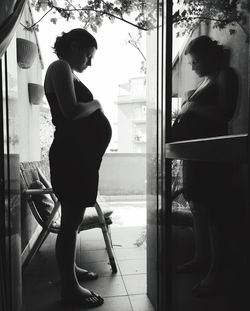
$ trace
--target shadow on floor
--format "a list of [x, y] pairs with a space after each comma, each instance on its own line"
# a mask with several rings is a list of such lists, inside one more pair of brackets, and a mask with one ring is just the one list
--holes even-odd
[[[234, 276], [229, 267], [227, 274], [228, 281], [226, 285], [227, 289], [223, 295], [220, 295], [200, 298], [192, 296], [191, 292], [193, 287], [206, 276], [205, 275], [199, 274], [186, 274], [176, 273], [174, 268], [172, 272], [172, 280], [173, 292], [172, 301], [173, 311], [241, 311], [250, 310], [248, 298], [249, 286], [247, 280], [246, 272], [243, 266], [239, 266]], [[178, 264], [183, 263], [191, 259], [193, 255], [194, 249], [193, 230], [189, 227], [177, 227], [173, 226], [172, 236], [173, 240], [173, 252], [172, 250], [173, 268]]]

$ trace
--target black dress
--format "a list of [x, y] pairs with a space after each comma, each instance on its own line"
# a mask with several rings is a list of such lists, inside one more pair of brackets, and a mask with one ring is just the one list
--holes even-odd
[[[91, 206], [95, 203], [97, 194], [99, 170], [103, 155], [111, 139], [111, 127], [109, 122], [101, 110], [97, 110], [88, 117], [77, 120], [67, 120], [63, 115], [56, 97], [55, 93], [45, 93], [51, 110], [52, 120], [55, 127], [54, 139], [49, 152], [49, 156], [51, 180], [52, 186], [55, 193], [61, 203], [73, 203], [84, 206]], [[93, 100], [93, 96], [89, 89], [84, 84], [78, 80], [74, 79], [74, 84], [77, 101], [82, 102], [88, 102]]]
[[[230, 186], [232, 171], [230, 164], [222, 163], [195, 161], [191, 161], [183, 160], [183, 184], [184, 196], [187, 201], [202, 202], [212, 202], [215, 200], [223, 200], [230, 189]], [[228, 122], [234, 113], [235, 107], [231, 107], [231, 115], [225, 116], [224, 120], [216, 121], [208, 117], [205, 117], [193, 111], [187, 111], [181, 115], [178, 116], [173, 125], [172, 129], [173, 137], [173, 141], [204, 138], [227, 135], [228, 133]], [[219, 87], [217, 81], [215, 80], [193, 95], [190, 96], [185, 103], [191, 101], [195, 104], [202, 106], [215, 106], [219, 105]]]

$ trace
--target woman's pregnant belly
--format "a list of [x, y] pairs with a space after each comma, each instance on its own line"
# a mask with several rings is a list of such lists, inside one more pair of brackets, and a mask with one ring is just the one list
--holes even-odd
[[56, 135], [61, 144], [69, 144], [73, 150], [77, 150], [85, 154], [90, 154], [94, 157], [98, 157], [103, 155], [110, 141], [112, 134], [112, 130], [109, 122], [105, 115], [100, 111], [102, 110], [97, 110], [87, 118], [75, 121], [72, 122], [69, 126], [58, 129]]
[[87, 134], [87, 138], [89, 146], [95, 150], [101, 155], [103, 155], [111, 139], [112, 134], [112, 130], [110, 124], [108, 120], [101, 110], [97, 110], [96, 112], [91, 115], [88, 119], [86, 126], [87, 126], [86, 132], [88, 131], [89, 132], [84, 134], [86, 135]]

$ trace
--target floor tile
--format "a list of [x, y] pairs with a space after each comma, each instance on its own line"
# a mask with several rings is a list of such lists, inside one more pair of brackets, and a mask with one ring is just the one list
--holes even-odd
[[101, 249], [103, 250], [86, 251], [82, 251], [80, 257], [80, 264], [84, 266], [84, 263], [93, 262], [97, 262], [104, 261], [108, 262], [109, 261], [108, 256], [106, 249]]
[[[32, 306], [23, 306], [21, 310], [22, 311], [63, 311], [62, 306], [59, 300], [55, 301], [52, 302], [48, 301], [47, 301], [41, 304], [37, 304]], [[74, 309], [67, 309], [67, 311], [76, 310]]]
[[[84, 308], [84, 310], [88, 310], [95, 311], [133, 311], [128, 296], [120, 296], [116, 297], [108, 297], [104, 299], [104, 303], [103, 305], [96, 308]], [[41, 305], [29, 306], [24, 306], [21, 311], [82, 311], [83, 309], [82, 308], [72, 307], [72, 308], [64, 306], [60, 303], [60, 300], [55, 301], [51, 301], [45, 302]]]
[[83, 286], [87, 288], [96, 292], [102, 296], [103, 297], [124, 296], [128, 295], [126, 290], [121, 276], [117, 275], [112, 275], [114, 276], [106, 277], [101, 277], [94, 281], [90, 281], [82, 283]]
[[145, 259], [146, 257], [146, 253], [144, 248], [142, 247], [138, 247], [134, 248], [116, 248], [115, 251], [115, 255], [118, 261], [124, 260], [139, 259]]
[[144, 239], [145, 241], [145, 227], [141, 226], [137, 226], [139, 227], [111, 227], [111, 232], [112, 240], [114, 248], [119, 247], [130, 247], [128, 248], [134, 247], [134, 248], [138, 247], [137, 245], [138, 241], [139, 243]]
[[23, 287], [23, 302], [24, 306], [30, 307], [33, 306], [34, 310], [35, 311], [37, 307], [41, 308], [43, 311], [42, 307], [44, 307], [50, 304], [53, 304], [60, 299], [60, 285], [57, 281], [57, 283], [51, 283], [47, 280], [36, 280], [35, 283], [30, 284]]
[[105, 244], [104, 239], [100, 240], [85, 240], [83, 236], [82, 235], [81, 240], [79, 251], [83, 251], [96, 250], [105, 249], [106, 245]]
[[154, 309], [147, 295], [145, 294], [143, 295], [133, 295], [129, 296], [130, 301], [133, 309], [133, 311], [154, 311]]
[[30, 287], [32, 283], [33, 280], [40, 281], [45, 281], [54, 283], [59, 281], [60, 278], [59, 273], [57, 267], [52, 267], [48, 268], [46, 265], [46, 268], [42, 269], [41, 269], [38, 271], [30, 271], [23, 276], [23, 282], [28, 286]]
[[119, 263], [118, 264], [122, 275], [141, 274], [145, 274], [146, 272], [146, 259], [137, 259], [133, 260], [127, 260], [119, 261]]
[[[84, 263], [81, 267], [90, 271], [96, 272], [99, 276], [99, 277], [108, 276], [113, 276], [112, 270], [110, 264], [106, 261], [101, 261], [99, 262], [88, 262]], [[116, 275], [120, 275], [119, 268], [118, 271], [116, 274]]]
[[135, 275], [129, 275], [123, 276], [123, 278], [125, 285], [127, 291], [129, 295], [140, 294], [146, 294], [146, 274], [139, 274]]
[[79, 233], [80, 236], [85, 240], [103, 240], [103, 236], [102, 232], [100, 228], [95, 228], [93, 229], [85, 230]]
[[101, 307], [92, 309], [90, 310], [107, 311], [133, 311], [129, 300], [127, 296], [121, 296], [119, 297], [111, 297], [105, 298], [104, 303]]
[[37, 255], [29, 265], [28, 265], [23, 273], [23, 283], [27, 283], [26, 282], [30, 283], [31, 280], [47, 280], [45, 279], [52, 280], [58, 280], [59, 278], [59, 274], [56, 262], [55, 255], [51, 258], [42, 258], [38, 256]]
[[111, 203], [110, 206], [113, 211], [112, 216], [113, 226], [146, 226], [146, 211], [145, 204], [140, 202], [134, 203], [136, 202], [124, 202], [124, 204], [118, 203], [119, 207], [118, 206], [114, 206], [114, 203]]
[[[102, 232], [99, 228], [83, 231], [78, 235], [77, 246], [77, 263], [84, 268], [98, 273], [99, 277], [96, 281], [82, 282], [83, 286], [98, 293], [105, 298], [105, 302], [101, 307], [88, 309], [90, 310], [109, 311], [152, 311], [148, 307], [148, 303], [146, 294], [146, 252], [145, 243], [140, 243], [145, 241], [145, 226], [123, 226], [132, 221], [128, 218], [134, 216], [129, 214], [133, 209], [125, 203], [120, 204], [120, 210], [116, 210], [117, 213], [125, 213], [126, 221], [121, 222], [119, 216], [116, 218], [118, 222], [111, 225], [111, 232], [115, 255], [117, 259], [118, 273], [113, 274], [109, 263]], [[59, 275], [56, 264], [55, 255], [55, 250], [56, 234], [50, 234], [38, 253], [28, 267], [24, 274], [23, 283], [23, 288], [24, 292], [23, 296], [24, 304], [22, 311], [79, 311], [83, 308], [64, 308], [60, 303], [60, 286]], [[137, 202], [137, 206], [141, 208], [141, 203]], [[115, 209], [117, 205], [113, 204], [111, 208]], [[138, 309], [141, 304], [143, 309]], [[130, 208], [130, 212], [125, 210]]]

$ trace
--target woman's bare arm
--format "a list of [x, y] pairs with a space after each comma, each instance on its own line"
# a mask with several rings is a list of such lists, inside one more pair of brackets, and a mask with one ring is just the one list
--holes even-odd
[[51, 64], [48, 70], [48, 81], [56, 95], [58, 102], [62, 112], [66, 119], [71, 120], [75, 120], [87, 117], [88, 116], [97, 110], [102, 108], [98, 100], [94, 100], [90, 102], [78, 102], [76, 98], [74, 87], [72, 72], [70, 67], [68, 63], [62, 60], [58, 60]]
[[238, 81], [236, 73], [231, 68], [227, 68], [219, 73], [217, 80], [219, 93], [218, 100], [218, 105], [214, 105], [208, 106], [200, 105], [195, 102], [190, 101], [185, 103], [185, 104], [181, 110], [181, 113], [184, 113], [188, 111], [192, 111], [200, 115], [200, 116], [209, 118], [219, 122], [222, 121], [229, 121], [232, 117], [236, 108], [238, 92]]

